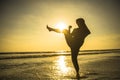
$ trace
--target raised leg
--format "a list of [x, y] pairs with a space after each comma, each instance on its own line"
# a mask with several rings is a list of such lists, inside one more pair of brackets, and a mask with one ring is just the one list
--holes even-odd
[[49, 31], [53, 31], [59, 33], [60, 33], [62, 32], [58, 29], [52, 28], [47, 25], [46, 27]]

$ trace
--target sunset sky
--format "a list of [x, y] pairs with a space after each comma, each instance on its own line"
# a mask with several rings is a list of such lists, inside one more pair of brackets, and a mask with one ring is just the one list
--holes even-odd
[[49, 32], [46, 28], [47, 24], [54, 27], [57, 23], [62, 21], [63, 22], [67, 24], [65, 25], [72, 25], [75, 29], [77, 26], [75, 22], [76, 19], [81, 17], [84, 18], [87, 25], [91, 32], [91, 36], [90, 34], [86, 39], [84, 44], [81, 49], [83, 50], [96, 49], [107, 49], [120, 48], [120, 0], [0, 0], [0, 52], [24, 51], [50, 51], [69, 50], [69, 48], [66, 43], [63, 35], [53, 32]]

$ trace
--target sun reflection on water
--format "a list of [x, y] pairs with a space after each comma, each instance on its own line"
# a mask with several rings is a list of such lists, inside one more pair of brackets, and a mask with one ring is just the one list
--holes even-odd
[[60, 56], [58, 60], [57, 61], [57, 67], [60, 75], [61, 73], [66, 74], [69, 72], [69, 67], [67, 67], [66, 58], [65, 56]]

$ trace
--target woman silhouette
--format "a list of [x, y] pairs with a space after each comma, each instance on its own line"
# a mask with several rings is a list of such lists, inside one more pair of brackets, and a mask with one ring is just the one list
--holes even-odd
[[[62, 32], [62, 34], [63, 32], [67, 43], [71, 50], [71, 54], [72, 62], [76, 71], [76, 77], [79, 77], [79, 67], [78, 63], [77, 58], [79, 51], [80, 47], [83, 45], [84, 41], [88, 34], [89, 36], [90, 32], [85, 23], [84, 19], [83, 18], [78, 18], [76, 21], [77, 26], [78, 24], [78, 28], [75, 28], [71, 34], [70, 30], [72, 27], [73, 26], [69, 26], [68, 29], [64, 29]], [[50, 27], [47, 25], [47, 29], [50, 31], [54, 31], [60, 33], [61, 33], [61, 31], [59, 29], [55, 29]]]

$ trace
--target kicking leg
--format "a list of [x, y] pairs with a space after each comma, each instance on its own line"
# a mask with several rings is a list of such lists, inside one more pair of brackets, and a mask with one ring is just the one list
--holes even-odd
[[58, 29], [56, 29], [49, 27], [47, 24], [46, 28], [50, 31], [53, 31], [59, 33], [60, 33], [62, 32]]

